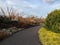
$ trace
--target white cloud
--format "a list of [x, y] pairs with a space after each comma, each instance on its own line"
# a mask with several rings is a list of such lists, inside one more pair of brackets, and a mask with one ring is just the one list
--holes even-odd
[[55, 0], [43, 0], [43, 2], [50, 3], [48, 2], [53, 2]]
[[30, 8], [35, 9], [39, 6], [37, 4], [33, 4], [27, 1], [23, 1], [22, 4], [23, 2], [22, 6], [26, 8]]
[[60, 9], [60, 4], [58, 4], [60, 3], [56, 4], [50, 6], [55, 9]]
[[17, 3], [15, 3], [11, 0], [6, 0], [6, 4], [10, 6], [11, 5], [15, 5]]
[[25, 0], [6, 0], [6, 4], [9, 6], [19, 6], [23, 8], [27, 8], [30, 9], [28, 8], [35, 9], [39, 6], [37, 4], [33, 4]]
[[29, 5], [29, 7], [34, 8], [34, 9], [38, 7], [37, 5]]
[[35, 4], [25, 0], [6, 0], [4, 3], [5, 7], [4, 5], [4, 8], [8, 6], [9, 7], [16, 9], [21, 12], [26, 12], [24, 11], [28, 12], [29, 11], [38, 9], [38, 7], [39, 5], [35, 3]]

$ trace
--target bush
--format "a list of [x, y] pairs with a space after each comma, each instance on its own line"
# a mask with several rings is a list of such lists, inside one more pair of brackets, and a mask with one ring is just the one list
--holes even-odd
[[5, 32], [0, 32], [0, 40], [6, 38], [10, 36], [10, 34]]
[[51, 31], [47, 31], [49, 30], [45, 28], [41, 28], [38, 32], [39, 36], [39, 39], [43, 45], [60, 45], [60, 33], [56, 33]]
[[8, 25], [11, 20], [6, 16], [0, 16], [0, 28], [8, 28], [10, 26]]
[[54, 10], [53, 12], [49, 13], [45, 21], [45, 23], [44, 23], [46, 28], [49, 29], [50, 29], [55, 32], [60, 32], [60, 10]]
[[0, 19], [0, 27], [1, 29], [4, 28], [16, 27], [21, 28], [25, 28], [26, 27], [27, 28], [33, 26], [40, 25], [40, 23], [39, 18], [35, 17], [36, 16], [31, 16], [30, 18], [30, 16], [25, 18], [21, 15], [20, 14], [20, 13], [12, 8], [8, 8], [8, 6], [5, 13], [5, 11], [1, 6], [0, 10], [1, 14]]

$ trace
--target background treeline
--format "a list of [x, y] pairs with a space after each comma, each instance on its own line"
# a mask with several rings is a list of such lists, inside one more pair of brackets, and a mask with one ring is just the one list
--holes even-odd
[[40, 25], [40, 23], [44, 22], [44, 19], [33, 16], [28, 17], [30, 16], [24, 18], [23, 15], [22, 15], [16, 10], [11, 9], [13, 8], [8, 8], [7, 6], [6, 11], [2, 8], [0, 8], [0, 14], [1, 12], [0, 19], [0, 28], [8, 28], [12, 27], [23, 28], [27, 28], [27, 27]]

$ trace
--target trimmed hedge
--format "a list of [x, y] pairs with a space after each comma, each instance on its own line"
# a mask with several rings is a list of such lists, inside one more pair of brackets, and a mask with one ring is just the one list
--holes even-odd
[[60, 34], [60, 10], [55, 10], [50, 13], [48, 15], [45, 21], [45, 23], [44, 23], [46, 28], [51, 30], [55, 32], [59, 32]]

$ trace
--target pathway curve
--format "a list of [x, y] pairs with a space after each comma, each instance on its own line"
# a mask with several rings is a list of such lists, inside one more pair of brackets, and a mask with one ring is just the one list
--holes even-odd
[[2, 41], [0, 41], [0, 45], [41, 45], [38, 38], [38, 34], [37, 33], [41, 26], [36, 26], [31, 28], [25, 29], [24, 30], [14, 34], [14, 35]]

